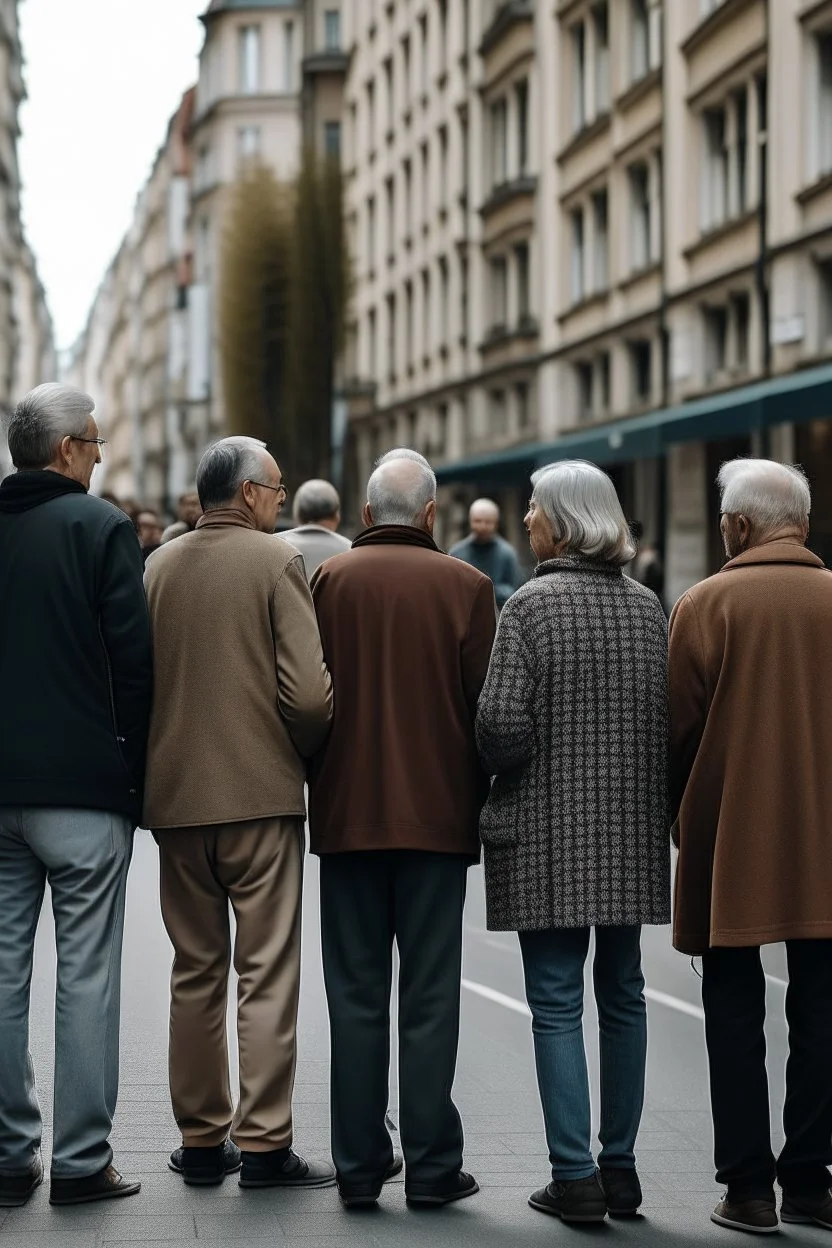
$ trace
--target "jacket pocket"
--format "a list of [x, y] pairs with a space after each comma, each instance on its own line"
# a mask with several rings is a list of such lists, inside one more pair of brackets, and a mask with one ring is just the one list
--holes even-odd
[[518, 829], [519, 818], [522, 807], [522, 788], [517, 773], [495, 777], [489, 796], [481, 813], [479, 828], [481, 841], [485, 846], [495, 848], [510, 847], [516, 844], [519, 836]]

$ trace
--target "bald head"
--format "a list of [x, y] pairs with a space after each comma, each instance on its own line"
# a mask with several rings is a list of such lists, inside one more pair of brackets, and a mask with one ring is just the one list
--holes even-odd
[[486, 543], [493, 541], [497, 533], [500, 519], [500, 508], [493, 500], [482, 498], [475, 501], [469, 509], [469, 522], [472, 535], [477, 542]]
[[436, 479], [427, 462], [409, 458], [387, 458], [374, 471], [368, 483], [364, 520], [369, 526], [393, 524], [419, 528], [432, 533], [436, 495]]
[[776, 540], [806, 541], [811, 507], [811, 493], [804, 472], [798, 467], [763, 459], [745, 458], [726, 462], [719, 471], [718, 480], [721, 495], [722, 529], [727, 554], [732, 557], [751, 547]]

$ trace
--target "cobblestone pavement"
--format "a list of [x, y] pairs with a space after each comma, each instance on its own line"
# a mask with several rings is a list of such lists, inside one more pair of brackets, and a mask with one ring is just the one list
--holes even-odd
[[[179, 1142], [170, 1112], [166, 1079], [167, 990], [170, 950], [158, 913], [156, 850], [147, 833], [138, 833], [130, 884], [124, 963], [121, 1093], [113, 1140], [118, 1168], [143, 1180], [142, 1194], [127, 1200], [63, 1210], [49, 1209], [45, 1184], [24, 1210], [0, 1211], [0, 1248], [85, 1248], [123, 1243], [185, 1245], [201, 1239], [222, 1245], [362, 1246], [470, 1245], [474, 1248], [514, 1248], [602, 1237], [611, 1245], [732, 1244], [731, 1233], [714, 1228], [707, 1217], [719, 1193], [713, 1181], [702, 1022], [698, 1015], [698, 982], [687, 960], [671, 951], [666, 928], [645, 933], [645, 961], [651, 998], [648, 1098], [639, 1145], [639, 1166], [645, 1192], [644, 1218], [607, 1224], [593, 1230], [569, 1228], [528, 1208], [527, 1197], [549, 1174], [515, 937], [485, 933], [481, 875], [472, 870], [466, 919], [466, 955], [461, 1047], [456, 1092], [466, 1128], [466, 1164], [482, 1185], [479, 1195], [441, 1211], [413, 1211], [406, 1208], [401, 1181], [387, 1186], [377, 1211], [346, 1212], [332, 1189], [318, 1192], [241, 1191], [232, 1178], [216, 1189], [187, 1189], [166, 1167], [168, 1152]], [[328, 1150], [327, 1064], [328, 1042], [317, 927], [317, 869], [312, 859], [308, 869], [299, 1067], [295, 1100], [297, 1149], [314, 1155]], [[44, 1156], [48, 1167], [54, 964], [49, 908], [41, 925], [33, 993], [32, 1046], [46, 1122]], [[769, 956], [769, 1042], [774, 1118], [781, 1114], [786, 1036], [783, 1014], [782, 951], [774, 948]], [[787, 1237], [795, 1243], [822, 1243], [824, 1231], [793, 1227]], [[586, 1029], [594, 1067], [598, 1067], [592, 1011]], [[395, 1119], [395, 1077], [390, 1106]]]

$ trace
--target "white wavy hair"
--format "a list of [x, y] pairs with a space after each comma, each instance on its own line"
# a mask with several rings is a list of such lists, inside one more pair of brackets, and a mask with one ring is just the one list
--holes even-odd
[[744, 515], [763, 535], [787, 527], [799, 527], [806, 522], [811, 510], [811, 491], [804, 472], [799, 466], [763, 459], [751, 458], [737, 458], [721, 465], [717, 479], [721, 497], [721, 513], [731, 515]]
[[630, 563], [636, 553], [636, 546], [612, 481], [598, 466], [583, 460], [565, 460], [539, 469], [532, 476], [533, 500], [550, 522], [556, 543], [566, 542], [565, 553], [579, 555], [620, 566]]

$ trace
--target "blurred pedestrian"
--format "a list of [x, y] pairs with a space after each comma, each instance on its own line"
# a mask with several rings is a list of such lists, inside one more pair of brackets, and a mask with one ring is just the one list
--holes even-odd
[[[742, 459], [725, 463], [719, 474], [723, 541], [728, 560], [721, 572], [693, 588], [679, 600], [669, 624], [673, 797], [679, 858], [675, 889], [674, 944], [683, 953], [701, 956], [717, 1180], [728, 1188], [712, 1217], [717, 1223], [749, 1231], [776, 1231], [775, 1177], [783, 1189], [782, 1221], [813, 1222], [832, 1230], [829, 1165], [832, 1161], [832, 747], [832, 651], [828, 643], [832, 608], [832, 575], [806, 547], [811, 499], [807, 481], [800, 469], [764, 460]], [[785, 941], [789, 980], [785, 1003], [790, 1045], [784, 1114], [785, 1144], [776, 1161], [772, 1153], [765, 1054], [766, 983], [760, 946]]]
[[146, 563], [149, 556], [161, 546], [163, 528], [157, 513], [151, 508], [141, 508], [137, 513], [135, 523], [144, 562]]
[[664, 590], [665, 578], [663, 562], [656, 544], [651, 541], [644, 541], [644, 526], [640, 521], [633, 521], [630, 526], [632, 535], [637, 545], [637, 552], [631, 564], [631, 574], [634, 579], [654, 592], [664, 607]]
[[[513, 596], [503, 611], [477, 718], [477, 740], [483, 765], [496, 777], [482, 817], [488, 929], [518, 931], [528, 1000], [532, 1015], [536, 1061], [553, 1181], [530, 1197], [532, 1207], [571, 1222], [602, 1221], [606, 1214], [636, 1214], [642, 1199], [634, 1152], [644, 1098], [647, 1032], [640, 945], [641, 924], [664, 924], [670, 919], [667, 778], [667, 623], [654, 595], [621, 573], [635, 551], [612, 481], [592, 463], [566, 461], [536, 472], [526, 524], [537, 563], [535, 577]], [[594, 987], [600, 1027], [601, 1109], [599, 1173], [591, 1152], [591, 1111], [583, 1036], [584, 966], [595, 928]]]
[[180, 495], [177, 506], [177, 520], [165, 528], [161, 536], [161, 544], [166, 544], [167, 542], [194, 530], [203, 512], [197, 491], [188, 491]]
[[282, 539], [288, 542], [303, 554], [307, 576], [310, 581], [315, 571], [326, 559], [351, 548], [351, 542], [337, 533], [341, 522], [340, 499], [337, 491], [332, 484], [324, 480], [312, 479], [302, 484], [296, 494], [293, 507], [293, 515], [298, 527], [281, 534]]
[[372, 1204], [397, 1166], [387, 1125], [391, 975], [393, 940], [399, 950], [399, 1122], [407, 1170], [404, 1194], [412, 1203], [440, 1205], [475, 1193], [478, 1184], [462, 1170], [463, 1135], [459, 1115], [451, 1097], [458, 1044], [462, 916], [468, 866], [478, 858], [477, 818], [488, 785], [475, 757], [474, 716], [495, 630], [494, 590], [485, 576], [440, 552], [432, 537], [436, 507], [436, 478], [425, 459], [392, 451], [383, 458], [369, 482], [363, 518], [367, 528], [354, 541], [352, 554], [326, 562], [314, 578], [313, 592], [327, 662], [333, 677], [335, 709], [332, 734], [310, 773], [310, 830], [312, 850], [320, 855], [323, 960], [331, 1029], [331, 1106], [332, 1144], [340, 1195], [345, 1204]]
[[509, 598], [522, 583], [524, 579], [516, 553], [510, 543], [499, 535], [500, 509], [493, 500], [482, 498], [472, 504], [469, 513], [470, 535], [453, 546], [449, 552], [452, 556], [465, 562], [487, 575], [494, 585], [497, 607], [501, 609]]
[[120, 971], [126, 882], [141, 801], [151, 688], [151, 644], [138, 541], [130, 519], [88, 491], [102, 444], [91, 397], [69, 386], [45, 384], [32, 391], [17, 405], [8, 423], [8, 443], [17, 472], [0, 486], [0, 680], [6, 713], [0, 719], [0, 1206], [23, 1205], [42, 1178], [40, 1113], [28, 1048], [28, 1014], [34, 940], [47, 879], [50, 885], [57, 951], [53, 1140], [50, 1201], [54, 1204], [72, 1204], [137, 1193], [141, 1185], [123, 1179], [113, 1166], [109, 1139], [117, 1097], [119, 1074]]
[[[312, 602], [300, 555], [271, 537], [284, 494], [280, 469], [261, 441], [234, 436], [209, 447], [198, 468], [197, 484], [204, 513], [194, 532], [162, 547], [147, 565], [146, 580], [153, 630], [155, 677], [144, 819], [159, 843], [162, 915], [175, 952], [171, 983], [169, 1074], [173, 1111], [184, 1142], [171, 1156], [171, 1167], [191, 1183], [216, 1184], [242, 1164], [241, 1186], [325, 1186], [335, 1182], [332, 1166], [307, 1162], [292, 1151], [292, 1106], [299, 983], [301, 882], [304, 845], [304, 759], [321, 746], [331, 720], [331, 681], [324, 663]], [[240, 1099], [235, 1113], [231, 1098], [226, 1037], [227, 985], [232, 955], [228, 904], [237, 918], [233, 957], [239, 977], [237, 1008]]]

